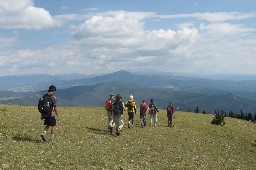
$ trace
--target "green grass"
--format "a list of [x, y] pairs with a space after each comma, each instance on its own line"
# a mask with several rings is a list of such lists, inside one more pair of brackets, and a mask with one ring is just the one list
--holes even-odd
[[127, 128], [127, 113], [124, 114], [125, 125], [123, 129], [123, 133], [118, 137], [109, 135], [107, 131], [107, 115], [104, 108], [86, 107], [58, 107], [63, 120], [58, 123], [58, 129], [56, 140], [52, 143], [45, 143], [41, 142], [40, 134], [44, 126], [36, 107], [14, 106], [0, 105], [0, 133], [2, 133], [2, 138], [0, 135], [0, 169], [82, 169], [120, 169], [120, 167], [124, 169], [254, 169], [256, 155], [255, 132], [255, 124], [243, 120], [228, 118], [224, 118], [227, 122], [225, 126], [221, 126], [211, 125], [210, 123], [214, 116], [183, 112], [178, 112], [174, 121], [175, 128], [167, 128], [167, 119], [165, 111], [160, 111], [158, 119], [158, 128], [153, 128], [148, 127], [144, 128], [139, 128], [139, 115], [135, 115], [135, 126], [132, 130]]

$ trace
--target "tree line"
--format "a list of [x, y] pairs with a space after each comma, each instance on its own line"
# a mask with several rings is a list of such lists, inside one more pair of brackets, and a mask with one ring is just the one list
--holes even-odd
[[[221, 111], [217, 110], [215, 110], [215, 115], [218, 114], [223, 116], [224, 117], [229, 117], [234, 118], [241, 119], [249, 121], [256, 122], [256, 113], [252, 114], [254, 113], [248, 113], [244, 112], [241, 108], [240, 112], [236, 113], [232, 111], [227, 112], [222, 110]], [[205, 110], [201, 111], [200, 112], [199, 106], [195, 106], [197, 107], [195, 108], [194, 113], [200, 113], [207, 114], [207, 112]], [[190, 109], [189, 112], [192, 112]]]

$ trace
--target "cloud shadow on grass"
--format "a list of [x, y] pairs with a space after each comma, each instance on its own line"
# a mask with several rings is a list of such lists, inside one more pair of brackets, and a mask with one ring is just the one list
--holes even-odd
[[98, 128], [86, 127], [90, 132], [101, 135], [107, 135], [110, 133], [106, 130], [103, 130]]
[[31, 137], [27, 136], [25, 136], [17, 135], [11, 138], [16, 141], [27, 142], [25, 141], [30, 142], [36, 143], [40, 143], [43, 141], [36, 139], [32, 139]]

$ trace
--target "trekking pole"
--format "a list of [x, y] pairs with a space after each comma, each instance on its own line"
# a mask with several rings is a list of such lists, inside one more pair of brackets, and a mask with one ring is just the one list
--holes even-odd
[[[176, 111], [180, 108], [178, 107], [174, 110]], [[175, 116], [174, 114], [174, 118], [175, 120]]]

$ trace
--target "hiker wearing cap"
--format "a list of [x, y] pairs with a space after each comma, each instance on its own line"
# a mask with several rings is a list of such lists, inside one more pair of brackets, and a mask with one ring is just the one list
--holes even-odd
[[123, 111], [125, 111], [125, 107], [123, 102], [122, 101], [122, 96], [119, 94], [116, 95], [116, 100], [114, 102], [112, 106], [113, 106], [113, 120], [116, 126], [116, 135], [118, 136], [122, 133], [122, 129], [124, 124], [123, 117]]
[[133, 127], [134, 123], [134, 114], [136, 114], [136, 103], [133, 99], [133, 95], [130, 95], [130, 99], [126, 102], [125, 107], [127, 108], [128, 112], [128, 118], [129, 116], [128, 121], [128, 128], [129, 128]]
[[172, 122], [174, 114], [174, 107], [172, 102], [171, 101], [167, 108], [167, 112], [168, 122], [168, 126], [166, 127], [172, 127]]
[[148, 105], [147, 105], [145, 100], [144, 99], [142, 104], [140, 104], [140, 120], [141, 126], [142, 128], [146, 126], [146, 115], [149, 108]]
[[112, 108], [113, 110], [112, 106], [114, 102], [114, 94], [110, 94], [110, 95], [109, 99], [106, 100], [105, 109], [107, 110], [108, 120], [108, 130], [112, 135], [113, 129], [113, 115]]
[[59, 120], [59, 118], [57, 106], [57, 100], [55, 96], [56, 87], [53, 85], [52, 84], [49, 88], [48, 93], [44, 95], [41, 99], [43, 100], [41, 101], [46, 101], [47, 105], [48, 105], [49, 109], [43, 108], [48, 111], [48, 116], [42, 117], [42, 118], [44, 121], [44, 125], [46, 125], [41, 135], [42, 140], [45, 141], [46, 141], [46, 134], [49, 128], [51, 127], [51, 132], [50, 141], [52, 141], [56, 132], [56, 119]]
[[150, 127], [156, 127], [157, 121], [157, 112], [159, 112], [157, 107], [156, 106], [155, 101], [154, 103], [154, 99], [150, 99], [149, 109], [150, 117]]

